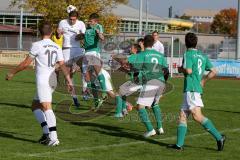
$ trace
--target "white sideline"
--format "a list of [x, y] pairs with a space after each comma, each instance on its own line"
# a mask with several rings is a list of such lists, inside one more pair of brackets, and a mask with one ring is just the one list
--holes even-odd
[[[138, 141], [136, 142], [132, 142], [119, 144], [105, 145], [101, 145], [93, 147], [86, 147], [70, 149], [65, 149], [54, 152], [37, 153], [27, 154], [18, 153], [18, 156], [29, 157], [49, 157], [50, 154], [62, 153], [75, 152], [87, 151], [99, 149], [103, 149], [113, 147], [120, 147], [124, 146], [133, 145], [144, 143], [147, 143], [147, 141]], [[176, 136], [171, 136], [173, 137], [161, 138], [157, 139], [153, 139], [151, 140], [159, 141], [172, 140], [176, 139]], [[186, 136], [186, 138], [191, 138], [200, 136], [209, 134], [208, 132], [204, 132], [206, 133], [197, 134]], [[233, 132], [240, 131], [240, 128], [235, 128], [237, 129], [227, 130], [219, 131], [222, 133]]]

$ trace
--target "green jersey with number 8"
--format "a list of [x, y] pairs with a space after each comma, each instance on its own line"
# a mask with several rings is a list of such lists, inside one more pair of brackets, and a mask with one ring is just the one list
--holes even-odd
[[185, 75], [184, 84], [184, 92], [188, 92], [188, 91], [192, 92], [196, 92], [201, 93], [203, 92], [202, 88], [201, 83], [202, 78], [205, 71], [209, 71], [213, 66], [210, 61], [207, 55], [202, 54], [202, 52], [196, 49], [188, 49], [188, 50], [185, 54], [184, 52], [183, 63], [183, 68], [186, 69], [190, 69], [192, 70], [192, 74]]
[[158, 52], [153, 49], [147, 48], [146, 50], [138, 54], [136, 60], [136, 64], [133, 66], [137, 69], [141, 71], [142, 71], [143, 82], [146, 82], [153, 79], [157, 79], [161, 81], [165, 82], [164, 76], [163, 73], [162, 68], [166, 68], [168, 67], [164, 55]]

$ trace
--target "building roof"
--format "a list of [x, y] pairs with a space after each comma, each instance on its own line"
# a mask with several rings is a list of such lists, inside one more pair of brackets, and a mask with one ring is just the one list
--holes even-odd
[[[20, 30], [20, 26], [10, 25], [1, 25], [0, 23], [0, 32], [19, 32]], [[28, 28], [24, 28], [23, 26], [23, 33], [33, 33], [34, 31], [35, 30]]]
[[220, 11], [214, 10], [209, 10], [211, 9], [207, 10], [201, 9], [202, 10], [198, 9], [188, 9], [183, 12], [188, 16], [193, 16], [208, 17], [213, 17]]
[[[118, 16], [122, 19], [124, 20], [139, 21], [139, 9], [136, 9], [130, 6], [122, 4], [117, 5], [116, 7], [112, 8], [112, 13], [117, 16]], [[149, 12], [148, 14], [148, 21], [151, 22], [158, 22], [167, 23], [167, 19], [166, 21], [164, 18], [150, 14]], [[144, 12], [142, 13], [143, 17], [142, 18], [144, 22], [146, 19], [146, 12]]]

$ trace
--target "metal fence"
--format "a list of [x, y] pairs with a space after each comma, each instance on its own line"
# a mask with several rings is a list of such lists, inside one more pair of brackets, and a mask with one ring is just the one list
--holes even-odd
[[[133, 43], [136, 43], [137, 39], [142, 38], [142, 37], [131, 35], [105, 35], [105, 41], [101, 45], [101, 55], [107, 70], [112, 68], [108, 65], [111, 60], [111, 54], [121, 54], [128, 55], [130, 51], [130, 48]], [[235, 58], [236, 48], [236, 39], [232, 39], [225, 37], [222, 42], [216, 43], [212, 43], [204, 42], [198, 43], [198, 48], [204, 53], [208, 55], [210, 59], [215, 60], [223, 59], [232, 60]], [[165, 55], [167, 59], [171, 73], [177, 73], [177, 66], [181, 66], [182, 60], [182, 56], [186, 49], [185, 45], [178, 37], [174, 36], [169, 36], [167, 37], [160, 37], [161, 40], [164, 46], [165, 51]], [[9, 35], [3, 36], [3, 34], [0, 38], [0, 50], [18, 50], [19, 46], [18, 47], [18, 42], [19, 38], [18, 35]], [[28, 36], [24, 35], [23, 38], [23, 50], [27, 51], [30, 49], [32, 42], [37, 41], [39, 38], [32, 36]], [[14, 57], [9, 59], [9, 61], [13, 60], [16, 55], [11, 55]], [[3, 60], [7, 62], [6, 56]], [[9, 54], [8, 52], [8, 57], [12, 57]], [[11, 61], [9, 64], [13, 64]]]
[[[19, 36], [17, 35], [0, 35], [0, 50], [18, 50], [19, 48]], [[32, 42], [34, 42], [38, 40], [39, 38], [36, 37], [31, 35], [24, 35], [23, 38], [23, 49], [24, 51], [28, 51], [30, 49]]]
[[[198, 48], [208, 55], [209, 55], [209, 58], [214, 59], [222, 58], [227, 59], [233, 59], [235, 58], [236, 46], [236, 39], [233, 39], [226, 37], [219, 43], [212, 43], [212, 44], [207, 42], [201, 43], [198, 44]], [[129, 52], [129, 47], [130, 49], [131, 44], [135, 43], [137, 39], [142, 37], [137, 36], [121, 35], [106, 35], [106, 39], [104, 43], [103, 42], [101, 46], [103, 53], [107, 50], [116, 53], [125, 53]], [[19, 36], [17, 35], [0, 35], [0, 50], [18, 50], [19, 48]], [[174, 40], [173, 47], [173, 56], [176, 57], [181, 57], [184, 52], [186, 51], [185, 44], [181, 41], [175, 36], [173, 36]], [[32, 42], [36, 42], [39, 38], [35, 36], [29, 35], [23, 35], [23, 49], [24, 51], [28, 51], [30, 49]], [[163, 42], [165, 50], [165, 55], [170, 58], [171, 52], [171, 38], [169, 37], [161, 37], [161, 41]]]

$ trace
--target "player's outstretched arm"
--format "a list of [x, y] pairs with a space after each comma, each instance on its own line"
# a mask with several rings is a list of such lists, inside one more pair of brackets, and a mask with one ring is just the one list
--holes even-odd
[[210, 71], [207, 75], [207, 76], [204, 77], [201, 82], [201, 85], [204, 87], [207, 81], [211, 80], [213, 78], [217, 75], [217, 72], [215, 68], [211, 68], [213, 69], [210, 69]]
[[114, 55], [113, 54], [112, 59], [116, 61], [120, 64], [121, 67], [117, 69], [123, 72], [127, 72], [128, 73], [129, 72], [131, 67], [129, 63], [128, 64], [128, 60], [126, 56], [123, 57], [118, 55]]
[[58, 62], [59, 66], [63, 72], [64, 75], [67, 81], [68, 88], [69, 92], [71, 92], [73, 88], [72, 79], [71, 81], [70, 74], [64, 63], [64, 61], [60, 61]]
[[16, 74], [21, 71], [25, 69], [32, 63], [33, 59], [28, 55], [23, 62], [20, 63], [17, 67], [13, 69], [9, 72], [8, 72], [6, 76], [6, 80], [11, 80], [15, 74]]

